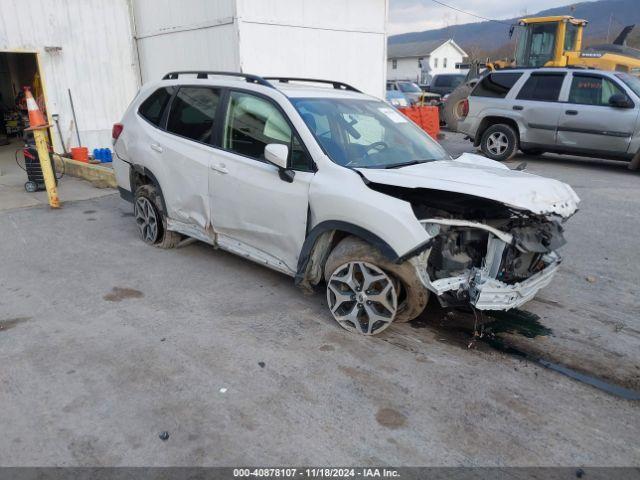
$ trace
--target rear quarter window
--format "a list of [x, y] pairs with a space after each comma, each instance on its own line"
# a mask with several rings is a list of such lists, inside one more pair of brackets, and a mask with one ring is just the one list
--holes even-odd
[[511, 89], [523, 74], [521, 73], [491, 73], [483, 78], [472, 92], [471, 96], [495, 98], [505, 98]]
[[146, 99], [139, 107], [138, 112], [141, 116], [154, 125], [159, 126], [161, 120], [165, 109], [173, 93], [173, 88], [161, 88], [157, 90]]

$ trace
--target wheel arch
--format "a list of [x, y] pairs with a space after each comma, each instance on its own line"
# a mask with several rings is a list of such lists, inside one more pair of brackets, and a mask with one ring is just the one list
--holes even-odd
[[477, 147], [480, 145], [483, 136], [487, 129], [494, 125], [505, 124], [511, 127], [515, 130], [517, 137], [519, 143], [520, 139], [520, 135], [521, 129], [517, 121], [513, 119], [513, 118], [495, 115], [491, 115], [484, 118], [481, 122], [478, 128], [477, 133], [474, 140], [474, 146]]
[[130, 183], [131, 191], [134, 196], [137, 188], [143, 185], [152, 185], [157, 189], [164, 212], [168, 212], [161, 186], [153, 172], [144, 166], [137, 164], [132, 164], [130, 171]]
[[377, 235], [357, 225], [342, 221], [324, 221], [315, 226], [307, 235], [299, 256], [295, 284], [309, 290], [322, 280], [324, 265], [329, 254], [340, 241], [348, 236], [355, 236], [370, 244], [381, 252], [384, 257], [393, 262], [397, 262], [401, 257], [389, 244]]

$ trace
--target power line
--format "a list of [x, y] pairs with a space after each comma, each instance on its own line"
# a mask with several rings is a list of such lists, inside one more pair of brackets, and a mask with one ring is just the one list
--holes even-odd
[[487, 21], [504, 24], [505, 25], [512, 26], [512, 24], [498, 20], [493, 19], [481, 16], [458, 8], [444, 3], [438, 0], [430, 0], [435, 3], [448, 8], [464, 14], [468, 15]]

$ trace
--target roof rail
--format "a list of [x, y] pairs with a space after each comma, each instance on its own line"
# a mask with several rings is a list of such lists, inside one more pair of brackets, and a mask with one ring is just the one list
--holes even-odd
[[249, 83], [253, 83], [273, 88], [273, 85], [260, 76], [235, 72], [213, 71], [174, 71], [166, 74], [163, 78], [163, 80], [167, 80], [178, 79], [180, 75], [197, 75], [197, 79], [206, 79], [210, 76], [227, 76], [244, 78]]
[[514, 66], [504, 67], [490, 71], [489, 73], [497, 73], [505, 71], [520, 70], [552, 70], [556, 69], [559, 70], [564, 69], [587, 70], [597, 70], [597, 68], [589, 66], [575, 65], [569, 65], [565, 66], [548, 66], [550, 67], [542, 66], [537, 67], [527, 66]]
[[283, 83], [289, 83], [290, 81], [314, 83], [329, 84], [333, 85], [333, 89], [338, 89], [362, 93], [361, 91], [357, 89], [352, 86], [342, 82], [330, 80], [316, 79], [303, 78], [289, 77], [265, 77], [264, 80], [274, 80]]

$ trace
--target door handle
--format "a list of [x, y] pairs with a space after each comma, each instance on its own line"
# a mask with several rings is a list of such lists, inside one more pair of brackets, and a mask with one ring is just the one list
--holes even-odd
[[229, 172], [228, 171], [225, 164], [222, 163], [217, 165], [212, 164], [210, 167], [211, 169], [223, 174], [227, 174]]
[[154, 144], [150, 144], [150, 148], [155, 151], [159, 153], [161, 153], [163, 152], [163, 148], [158, 144], [152, 143]]
[[565, 113], [568, 115], [574, 116], [578, 115], [578, 111], [574, 110], [567, 110]]
[[524, 110], [524, 107], [523, 106], [515, 105], [517, 106], [513, 106], [513, 110], [520, 111]]

